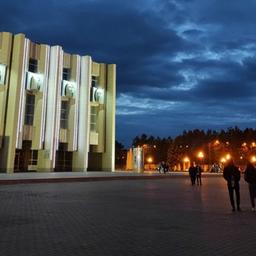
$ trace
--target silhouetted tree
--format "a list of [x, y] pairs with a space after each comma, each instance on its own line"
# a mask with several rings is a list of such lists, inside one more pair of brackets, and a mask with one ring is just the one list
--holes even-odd
[[121, 143], [117, 141], [115, 141], [115, 163], [116, 169], [124, 169], [126, 165], [127, 150], [126, 150], [124, 145]]

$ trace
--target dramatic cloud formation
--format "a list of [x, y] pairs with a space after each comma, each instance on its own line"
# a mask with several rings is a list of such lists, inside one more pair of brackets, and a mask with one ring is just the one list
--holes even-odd
[[236, 125], [242, 128], [249, 127], [256, 127], [256, 115], [254, 109], [254, 102], [256, 98], [256, 35], [255, 30], [256, 18], [255, 14], [256, 4], [255, 0], [240, 1], [206, 0], [135, 0], [131, 1], [109, 0], [75, 0], [71, 1], [63, 0], [34, 1], [30, 0], [22, 1], [10, 0], [1, 4], [0, 31], [23, 32], [32, 40], [45, 43], [62, 45], [66, 51], [83, 55], [90, 54], [95, 60], [118, 64], [117, 103], [117, 139], [127, 145], [131, 143], [132, 138], [143, 132], [154, 135], [165, 136], [174, 136], [186, 129], [200, 128], [205, 129], [220, 129]]

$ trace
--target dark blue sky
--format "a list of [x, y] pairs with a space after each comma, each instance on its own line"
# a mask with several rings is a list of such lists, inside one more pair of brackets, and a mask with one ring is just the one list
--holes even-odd
[[241, 128], [249, 127], [256, 128], [256, 35], [255, 31], [256, 17], [256, 0], [110, 0], [48, 0], [40, 1], [28, 0], [20, 1], [9, 0], [1, 3], [0, 30], [16, 33], [22, 32], [34, 41], [53, 45], [59, 43], [67, 52], [93, 56], [93, 60], [118, 64], [117, 93], [117, 139], [126, 145], [130, 145], [133, 138], [143, 132], [157, 136], [175, 136], [181, 133], [185, 129], [214, 129], [218, 130], [236, 125]]

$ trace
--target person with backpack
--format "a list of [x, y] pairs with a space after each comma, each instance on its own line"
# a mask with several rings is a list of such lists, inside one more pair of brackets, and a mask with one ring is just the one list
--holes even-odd
[[252, 209], [252, 211], [255, 211], [255, 206], [256, 188], [256, 170], [253, 164], [249, 161], [248, 160], [247, 166], [244, 173], [244, 178], [245, 180], [248, 184], [248, 186], [250, 198]]
[[235, 191], [236, 196], [236, 200], [237, 210], [240, 211], [241, 211], [240, 204], [240, 188], [239, 184], [240, 178], [240, 172], [237, 166], [236, 167], [232, 159], [230, 159], [228, 163], [225, 167], [223, 171], [223, 176], [224, 178], [227, 182], [228, 191], [229, 191], [230, 202], [232, 206], [232, 211], [234, 212], [235, 210], [234, 193]]

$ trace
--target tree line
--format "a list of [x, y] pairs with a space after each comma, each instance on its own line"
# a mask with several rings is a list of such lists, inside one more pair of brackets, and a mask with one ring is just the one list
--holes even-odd
[[204, 153], [204, 157], [200, 160], [206, 164], [210, 164], [220, 162], [227, 154], [231, 155], [238, 164], [244, 164], [246, 160], [256, 154], [256, 129], [248, 128], [242, 130], [237, 127], [232, 127], [225, 130], [216, 131], [208, 129], [207, 131], [198, 129], [190, 130], [184, 130], [182, 134], [174, 138], [169, 137], [165, 138], [156, 137], [144, 134], [135, 137], [132, 142], [132, 146], [135, 147], [139, 146], [144, 148], [145, 158], [149, 155], [154, 156], [154, 162], [157, 163], [161, 161], [166, 161], [171, 166], [179, 164], [183, 162], [185, 157], [189, 158], [190, 161], [198, 161], [198, 152], [200, 151]]

